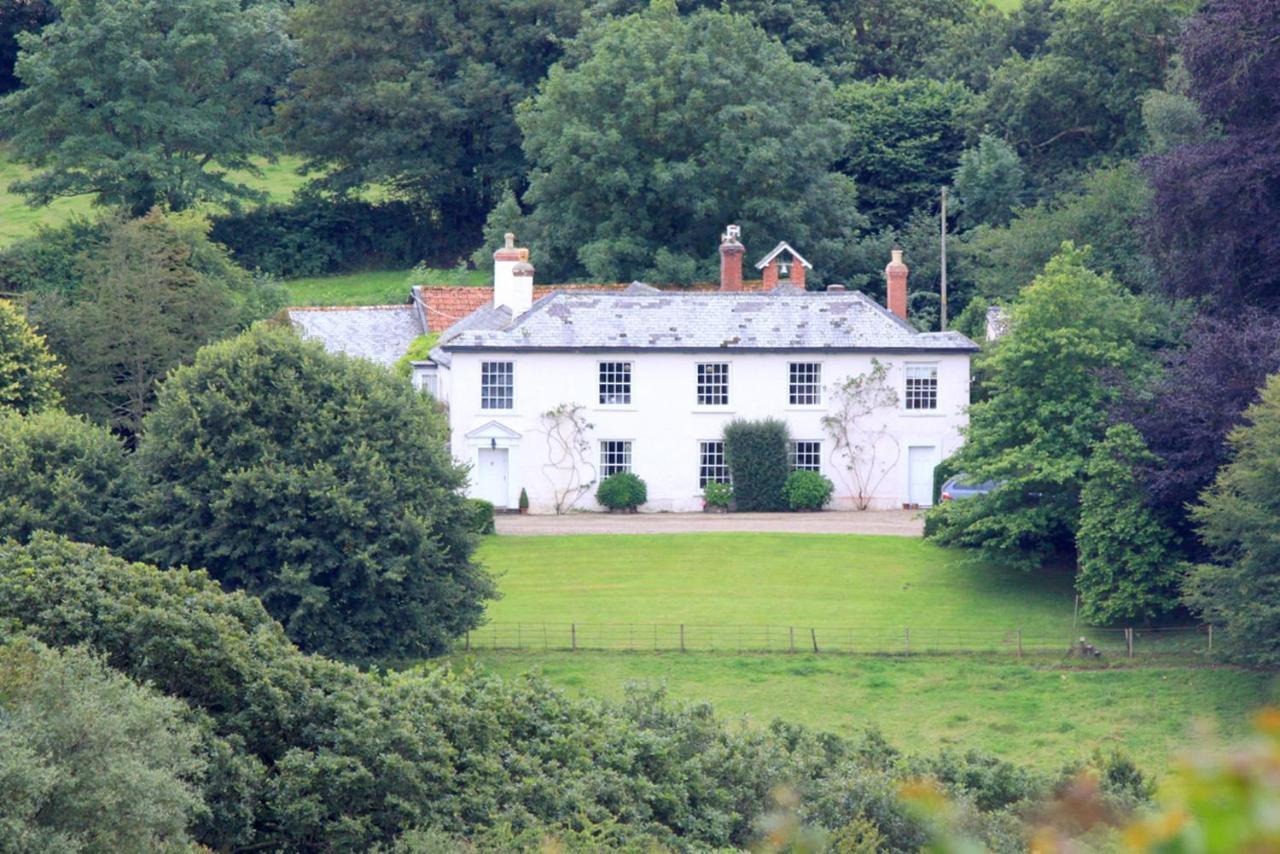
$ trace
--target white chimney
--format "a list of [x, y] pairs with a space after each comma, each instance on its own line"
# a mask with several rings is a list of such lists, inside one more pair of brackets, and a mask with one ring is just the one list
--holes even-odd
[[507, 306], [515, 316], [529, 309], [532, 304], [534, 268], [528, 261], [528, 249], [515, 247], [513, 234], [508, 232], [505, 236], [505, 246], [494, 253], [494, 306]]

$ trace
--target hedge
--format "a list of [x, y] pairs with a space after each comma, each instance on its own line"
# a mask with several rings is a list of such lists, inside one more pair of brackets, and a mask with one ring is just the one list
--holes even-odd
[[362, 200], [330, 200], [306, 195], [289, 204], [275, 204], [213, 218], [210, 238], [226, 246], [238, 264], [287, 279], [377, 268], [408, 268], [423, 260], [450, 263], [457, 258], [456, 238], [441, 233], [426, 214], [408, 203], [397, 201], [374, 203]]
[[745, 512], [778, 511], [787, 510], [784, 489], [790, 470], [788, 457], [789, 437], [787, 425], [777, 418], [751, 422], [742, 420], [733, 420], [724, 429], [725, 457], [733, 485], [736, 510]]

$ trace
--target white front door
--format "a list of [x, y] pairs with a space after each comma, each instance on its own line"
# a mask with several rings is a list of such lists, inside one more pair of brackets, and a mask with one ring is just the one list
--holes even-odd
[[933, 474], [935, 466], [935, 448], [931, 446], [910, 446], [908, 450], [908, 503], [924, 506], [932, 506]]
[[478, 456], [478, 463], [476, 472], [478, 497], [489, 501], [499, 508], [509, 508], [508, 473], [508, 448], [480, 448]]

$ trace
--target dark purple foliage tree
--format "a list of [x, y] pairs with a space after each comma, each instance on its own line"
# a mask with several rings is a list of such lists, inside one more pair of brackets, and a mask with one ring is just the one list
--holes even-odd
[[1280, 318], [1254, 310], [1230, 319], [1199, 317], [1189, 326], [1183, 347], [1166, 351], [1164, 377], [1138, 401], [1132, 394], [1117, 414], [1120, 420], [1131, 421], [1142, 433], [1150, 450], [1163, 459], [1163, 464], [1147, 467], [1143, 475], [1152, 502], [1179, 530], [1188, 531], [1186, 509], [1212, 481], [1227, 458], [1227, 433], [1240, 423], [1244, 409], [1256, 401], [1267, 376], [1280, 370]]
[[1230, 313], [1245, 303], [1274, 304], [1280, 301], [1280, 146], [1280, 3], [1275, 0], [1210, 0], [1189, 23], [1180, 43], [1191, 82], [1191, 91], [1205, 117], [1221, 132], [1196, 144], [1181, 146], [1147, 163], [1155, 190], [1153, 237], [1168, 288], [1175, 296], [1211, 296], [1213, 311]]

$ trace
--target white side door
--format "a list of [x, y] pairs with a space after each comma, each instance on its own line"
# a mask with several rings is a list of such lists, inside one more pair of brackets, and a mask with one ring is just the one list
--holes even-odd
[[909, 446], [908, 451], [908, 502], [924, 507], [932, 505], [933, 474], [936, 463], [936, 449], [932, 446]]
[[477, 496], [494, 504], [496, 508], [505, 509], [509, 507], [508, 473], [509, 450], [505, 448], [480, 448], [478, 455], [478, 463], [476, 469], [476, 478]]

